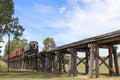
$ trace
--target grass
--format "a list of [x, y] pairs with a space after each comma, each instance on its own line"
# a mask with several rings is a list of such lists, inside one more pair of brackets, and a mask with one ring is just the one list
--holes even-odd
[[[1, 62], [2, 65], [0, 67], [0, 80], [96, 80], [95, 78], [91, 79], [88, 78], [87, 75], [83, 74], [86, 72], [84, 72], [85, 68], [83, 64], [81, 64], [77, 67], [78, 73], [76, 77], [67, 77], [67, 74], [64, 74], [57, 76], [51, 73], [38, 72], [34, 71], [26, 70], [10, 70], [10, 72], [7, 72], [7, 65], [3, 62]], [[120, 76], [109, 76], [108, 74], [108, 70], [103, 64], [100, 68], [100, 78], [97, 78], [97, 80], [120, 80]], [[68, 69], [68, 65], [66, 65], [67, 70]]]
[[2, 79], [3, 80], [62, 80], [60, 79], [65, 80], [80, 80], [78, 79], [82, 80], [86, 80], [88, 79], [73, 77], [67, 77], [66, 75], [56, 76], [52, 74], [48, 73], [50, 74], [46, 73], [31, 71], [23, 71], [25, 70], [20, 71], [14, 70], [15, 71], [11, 70], [10, 72], [5, 72], [5, 71], [0, 73], [0, 80]]
[[7, 64], [0, 60], [0, 71], [7, 71]]
[[10, 72], [7, 72], [7, 65], [2, 61], [1, 60], [0, 74], [0, 80], [89, 80], [87, 79], [75, 77], [67, 77], [67, 75], [65, 74], [57, 76], [53, 74], [49, 73], [39, 72], [27, 70], [10, 70]]

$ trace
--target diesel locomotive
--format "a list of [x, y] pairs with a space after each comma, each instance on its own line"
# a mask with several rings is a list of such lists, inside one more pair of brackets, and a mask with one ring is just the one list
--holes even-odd
[[[13, 52], [9, 55], [9, 59], [15, 57], [22, 55], [28, 55], [32, 54], [33, 53], [38, 53], [38, 42], [36, 41], [32, 41], [23, 48], [21, 48]], [[7, 55], [4, 59], [4, 61], [8, 60], [8, 56]], [[29, 53], [29, 54], [28, 54], [28, 53]]]

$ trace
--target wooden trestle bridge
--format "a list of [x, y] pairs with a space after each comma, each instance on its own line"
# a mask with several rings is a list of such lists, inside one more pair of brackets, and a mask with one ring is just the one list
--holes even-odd
[[[80, 64], [82, 61], [85, 65], [85, 73], [89, 75], [88, 76], [92, 78], [93, 77], [93, 73], [95, 73], [95, 76], [98, 77], [99, 77], [99, 68], [101, 64], [103, 64], [107, 67], [109, 71], [109, 75], [119, 75], [119, 68], [118, 61], [117, 48], [118, 47], [114, 46], [120, 44], [120, 30], [119, 30], [117, 31], [116, 31], [109, 33], [93, 37], [83, 40], [82, 40], [68, 44], [55, 48], [46, 52], [41, 52], [29, 55], [23, 55], [23, 54], [16, 57], [14, 57], [9, 60], [10, 64], [10, 68], [17, 69], [29, 69], [31, 70], [36, 69], [38, 71], [43, 71], [53, 73], [57, 75], [62, 73], [62, 71], [65, 71], [65, 62], [64, 58], [65, 54], [69, 54], [70, 55], [69, 62], [69, 66], [68, 73], [67, 71], [68, 76], [76, 76], [77, 74], [77, 64]], [[101, 48], [108, 49], [108, 56], [105, 56], [107, 57], [103, 59], [99, 54], [99, 49]], [[85, 53], [85, 57], [82, 59], [77, 56], [77, 52], [83, 52]], [[79, 63], [77, 63], [77, 58], [79, 61]], [[107, 62], [105, 61], [108, 60]], [[114, 65], [115, 67], [112, 66]]]

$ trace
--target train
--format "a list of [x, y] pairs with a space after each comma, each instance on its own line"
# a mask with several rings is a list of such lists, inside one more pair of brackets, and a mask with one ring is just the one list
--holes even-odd
[[38, 42], [36, 41], [31, 41], [24, 49], [24, 53], [31, 52], [38, 52]]
[[[22, 55], [26, 55], [24, 54], [28, 55], [29, 52], [29, 55], [33, 53], [38, 53], [39, 51], [38, 46], [38, 42], [36, 41], [32, 41], [23, 48], [21, 48], [11, 53], [10, 52], [9, 59], [15, 57]], [[8, 57], [7, 55], [4, 59], [5, 62], [8, 58]]]

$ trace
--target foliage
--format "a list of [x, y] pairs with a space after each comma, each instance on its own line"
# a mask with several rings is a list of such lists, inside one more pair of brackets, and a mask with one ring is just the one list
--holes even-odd
[[14, 12], [14, 5], [13, 0], [0, 0], [0, 25], [2, 25], [8, 23], [10, 22], [8, 21], [11, 21], [12, 16]]
[[[24, 47], [27, 45], [27, 40], [25, 39], [12, 39], [14, 40], [10, 41], [10, 53], [12, 53], [12, 52]], [[8, 55], [7, 54], [8, 48], [8, 44], [7, 42], [5, 48], [4, 52], [4, 56]]]
[[2, 28], [4, 32], [2, 33], [7, 34], [14, 34], [14, 38], [18, 38], [18, 36], [21, 36], [23, 34], [24, 28], [20, 25], [18, 20], [20, 20], [18, 18], [14, 18], [10, 21], [12, 22], [8, 22], [10, 23], [4, 25]]
[[0, 43], [2, 38], [2, 37], [4, 34], [5, 33], [3, 29], [3, 26], [9, 23], [10, 21], [11, 23], [12, 16], [14, 12], [14, 5], [13, 0], [0, 0]]
[[0, 0], [0, 43], [2, 39], [2, 38], [4, 35], [8, 35], [13, 34], [14, 36], [14, 38], [18, 38], [19, 35], [20, 37], [23, 33], [24, 29], [19, 23], [19, 19], [17, 18], [13, 18], [12, 16], [14, 12], [14, 5], [13, 0]]
[[52, 49], [56, 47], [56, 45], [53, 38], [47, 37], [48, 38], [44, 39], [43, 44], [44, 46], [43, 51], [46, 51]]
[[66, 54], [64, 58], [65, 58], [65, 61], [68, 61], [69, 59], [69, 55]]
[[[10, 36], [11, 34], [14, 35], [14, 38], [18, 38], [18, 37], [23, 35], [24, 29], [21, 25], [20, 25], [18, 20], [20, 19], [16, 18], [13, 18], [12, 16], [14, 12], [14, 5], [13, 0], [0, 0], [0, 43], [1, 41], [2, 40], [4, 35], [8, 35], [8, 53], [7, 53], [9, 57], [10, 49], [10, 45], [9, 47], [10, 43], [9, 44], [10, 40]], [[9, 60], [8, 63], [9, 64]], [[9, 67], [9, 65], [7, 66]], [[9, 72], [9, 69], [8, 70]]]
[[120, 52], [118, 52], [118, 56], [120, 57]]

